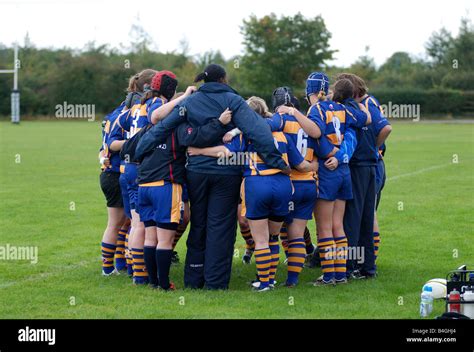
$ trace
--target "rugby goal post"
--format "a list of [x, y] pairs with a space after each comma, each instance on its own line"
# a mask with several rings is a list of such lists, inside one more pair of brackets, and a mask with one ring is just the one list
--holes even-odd
[[20, 122], [20, 93], [18, 89], [18, 70], [19, 66], [18, 55], [18, 44], [14, 44], [14, 56], [13, 69], [7, 70], [9, 69], [1, 70], [0, 69], [0, 73], [13, 74], [13, 87], [11, 95], [11, 122], [17, 124]]

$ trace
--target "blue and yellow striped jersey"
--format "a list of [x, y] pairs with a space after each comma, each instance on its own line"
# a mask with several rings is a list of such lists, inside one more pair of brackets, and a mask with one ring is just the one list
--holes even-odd
[[131, 113], [131, 108], [135, 106], [140, 103], [140, 96], [136, 94], [133, 98], [132, 103], [130, 107], [123, 110], [118, 117], [114, 122], [111, 127], [110, 136], [110, 143], [116, 140], [125, 140], [130, 138]]
[[114, 123], [118, 118], [122, 112], [126, 110], [125, 104], [123, 103], [115, 109], [104, 118], [106, 122], [104, 127], [102, 131], [102, 144], [100, 149], [104, 154], [110, 161], [110, 166], [106, 169], [103, 165], [101, 168], [105, 171], [119, 172], [120, 168], [120, 158], [118, 153], [110, 151], [109, 147], [111, 142], [111, 128]]
[[[289, 140], [290, 139], [292, 143], [303, 158], [309, 162], [310, 162], [314, 159], [315, 140], [309, 136], [301, 127], [301, 126], [295, 117], [287, 114], [276, 114], [267, 120], [273, 132], [274, 131], [283, 131]], [[293, 169], [290, 176], [291, 180], [298, 181], [314, 181], [314, 172], [301, 172], [295, 169]]]
[[354, 127], [360, 128], [364, 126], [368, 117], [364, 113], [365, 119], [357, 119], [352, 112], [347, 109], [344, 105], [333, 101], [328, 100], [326, 101], [321, 101], [310, 107], [308, 112], [308, 116], [312, 121], [316, 123], [321, 130], [322, 134], [325, 135], [334, 146], [339, 148], [344, 138], [344, 133], [347, 128]]
[[[334, 146], [327, 137], [323, 135], [319, 138], [315, 139], [309, 136], [301, 129], [303, 132], [297, 132], [302, 134], [302, 137], [308, 141], [307, 144], [310, 149], [312, 149], [314, 159], [315, 158], [326, 159], [330, 155], [334, 148]], [[296, 117], [289, 115], [285, 114], [281, 114], [275, 113], [271, 118], [265, 118], [270, 127], [272, 132], [275, 131], [284, 131], [290, 135], [295, 133], [293, 132], [296, 128], [295, 122], [301, 128], [296, 118]], [[297, 133], [297, 138], [293, 140], [299, 151], [299, 146], [303, 146], [306, 142], [302, 139], [299, 139]], [[290, 121], [290, 124], [285, 131], [286, 121]], [[306, 155], [303, 155], [304, 159], [309, 161], [310, 155], [306, 158]]]
[[135, 100], [131, 107], [120, 115], [114, 123], [112, 130], [112, 135], [123, 133], [123, 131], [127, 131], [127, 139], [131, 138], [143, 128], [151, 123], [151, 115], [154, 110], [164, 104], [165, 100], [158, 97], [153, 97], [148, 99], [142, 104], [139, 99]]
[[142, 104], [136, 104], [130, 108], [131, 119], [130, 130], [130, 138], [132, 137], [142, 129], [151, 123], [151, 115], [154, 110], [164, 104], [164, 100], [158, 97], [155, 97], [148, 99]]
[[[242, 134], [233, 138], [231, 142], [226, 144], [225, 147], [234, 153], [245, 153], [245, 158], [238, 155], [237, 157], [239, 161], [244, 161], [244, 177], [251, 176], [262, 176], [273, 175], [281, 172], [281, 170], [268, 167], [257, 153], [252, 143], [246, 140]], [[282, 132], [272, 132], [276, 148], [282, 153], [282, 159], [290, 166], [295, 166], [301, 164], [304, 159], [298, 151], [291, 138]]]

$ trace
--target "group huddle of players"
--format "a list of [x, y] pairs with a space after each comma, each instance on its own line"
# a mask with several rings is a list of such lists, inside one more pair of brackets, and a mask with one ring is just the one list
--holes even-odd
[[[260, 152], [258, 143], [239, 129], [233, 121], [233, 111], [228, 108], [199, 126], [187, 120], [180, 124], [169, 135], [158, 137], [152, 126], [165, 124], [170, 112], [183, 110], [185, 115], [186, 99], [200, 90], [192, 85], [183, 93], [176, 93], [177, 77], [172, 72], [146, 69], [131, 77], [125, 100], [104, 119], [99, 157], [102, 169], [100, 183], [107, 202], [108, 222], [102, 241], [102, 274], [107, 277], [126, 270], [136, 285], [146, 284], [165, 290], [176, 289], [169, 276], [171, 264], [180, 262], [175, 246], [189, 225], [190, 213], [186, 168], [190, 158], [197, 160], [215, 158], [221, 165], [240, 170], [242, 181], [237, 217], [240, 230], [246, 245], [242, 258], [244, 264], [256, 263], [257, 278], [251, 284], [252, 289], [261, 292], [273, 289], [276, 283], [275, 276], [280, 259], [280, 242], [286, 255], [287, 277], [284, 286], [295, 287], [303, 267], [321, 267], [322, 274], [313, 282], [315, 286], [346, 284], [350, 280], [376, 277], [376, 260], [380, 238], [375, 214], [385, 180], [384, 153], [386, 139], [392, 130], [377, 100], [369, 95], [364, 80], [353, 74], [340, 74], [331, 86], [328, 77], [322, 72], [312, 72], [306, 80], [306, 98], [310, 107], [306, 115], [300, 111], [300, 104], [289, 87], [278, 87], [273, 91], [271, 111], [263, 99], [251, 96], [245, 103], [266, 122], [264, 133], [272, 134], [276, 150], [285, 162], [286, 168], [271, 167]], [[211, 64], [196, 79], [223, 85], [227, 82], [220, 66]], [[317, 245], [313, 244], [307, 224], [315, 215]], [[363, 257], [355, 257], [355, 253], [362, 253]]]

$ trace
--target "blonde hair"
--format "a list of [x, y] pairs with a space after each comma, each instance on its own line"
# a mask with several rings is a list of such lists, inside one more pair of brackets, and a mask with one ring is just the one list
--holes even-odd
[[315, 96], [318, 102], [322, 101], [326, 101], [328, 97], [325, 92], [321, 90], [317, 93], [315, 93], [308, 97], [307, 98], [308, 103], [311, 104], [311, 99], [310, 101], [311, 96]]
[[146, 69], [130, 77], [127, 92], [140, 92], [140, 93], [144, 91], [144, 86], [147, 84], [151, 84], [151, 82], [154, 76], [157, 72], [156, 70], [150, 69]]
[[323, 101], [326, 100], [327, 97], [325, 92], [324, 91], [320, 91], [319, 93], [318, 91], [317, 97], [319, 101]]
[[268, 107], [264, 99], [263, 99], [259, 97], [253, 96], [249, 98], [246, 101], [250, 108], [263, 117], [269, 117], [273, 116]]

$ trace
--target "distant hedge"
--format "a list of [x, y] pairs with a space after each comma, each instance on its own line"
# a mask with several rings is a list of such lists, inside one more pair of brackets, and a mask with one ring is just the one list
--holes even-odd
[[[474, 115], [474, 91], [441, 90], [441, 89], [422, 90], [413, 88], [409, 89], [397, 89], [383, 89], [371, 90], [369, 93], [377, 98], [380, 104], [408, 104], [413, 104], [420, 105], [421, 116], [441, 114], [466, 115]], [[265, 100], [271, 109], [271, 94], [261, 94], [249, 92], [239, 92], [243, 97], [247, 98], [253, 95], [259, 96]], [[298, 96], [301, 104], [302, 110], [304, 111], [309, 107], [303, 96]]]
[[459, 114], [474, 114], [474, 91], [463, 91], [449, 90], [433, 89], [429, 90], [409, 89], [385, 89], [383, 90], [374, 90], [370, 92], [378, 99], [381, 104], [387, 104], [390, 102], [393, 104], [420, 104], [421, 115], [442, 113]]

